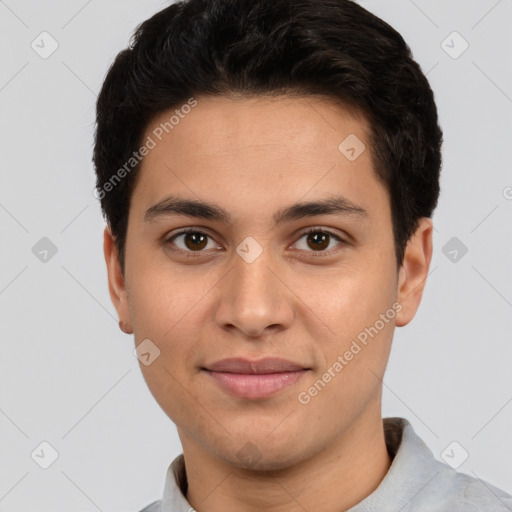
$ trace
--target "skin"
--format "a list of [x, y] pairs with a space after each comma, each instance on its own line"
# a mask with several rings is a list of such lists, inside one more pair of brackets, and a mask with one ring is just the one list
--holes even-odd
[[[328, 98], [290, 96], [274, 98], [198, 97], [198, 105], [145, 157], [130, 204], [124, 278], [108, 225], [103, 236], [111, 298], [121, 320], [133, 331], [136, 345], [148, 337], [162, 352], [149, 367], [141, 364], [141, 371], [156, 401], [177, 426], [184, 453], [188, 482], [187, 500], [197, 511], [304, 511], [332, 512], [348, 509], [375, 490], [389, 469], [390, 459], [385, 445], [381, 413], [382, 379], [388, 359], [394, 329], [410, 322], [419, 307], [432, 255], [432, 220], [423, 217], [408, 245], [401, 268], [396, 267], [389, 195], [374, 173], [366, 120]], [[259, 400], [242, 399], [225, 393], [200, 367], [228, 357], [258, 358], [275, 356], [301, 363], [310, 369], [299, 381], [271, 397]], [[231, 215], [231, 223], [184, 216], [163, 216], [146, 223], [144, 217], [146, 210], [170, 194], [217, 204]], [[328, 198], [338, 193], [367, 211], [367, 216], [324, 214], [273, 225], [272, 214], [294, 203]], [[298, 394], [310, 388], [350, 347], [358, 334], [389, 310], [397, 300], [402, 308], [307, 405], [298, 402]], [[350, 134], [356, 134], [367, 148], [355, 161], [349, 161], [337, 147]], [[263, 250], [256, 260], [249, 264], [235, 250], [248, 235], [254, 238]], [[179, 228], [192, 227], [209, 236], [207, 246], [198, 251], [185, 235], [169, 241]], [[320, 250], [302, 231], [308, 228], [328, 229], [346, 242], [342, 243], [332, 236]], [[237, 454], [251, 443], [258, 456], [248, 462]], [[154, 119], [145, 136], [172, 114], [171, 110]], [[184, 257], [187, 250], [197, 258]]]

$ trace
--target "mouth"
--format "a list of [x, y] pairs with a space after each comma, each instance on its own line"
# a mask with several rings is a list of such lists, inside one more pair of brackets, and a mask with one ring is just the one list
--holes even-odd
[[256, 361], [240, 358], [233, 358], [218, 361], [201, 369], [224, 391], [236, 397], [247, 399], [260, 399], [270, 397], [291, 386], [298, 382], [310, 369], [298, 363], [279, 358], [266, 358]]

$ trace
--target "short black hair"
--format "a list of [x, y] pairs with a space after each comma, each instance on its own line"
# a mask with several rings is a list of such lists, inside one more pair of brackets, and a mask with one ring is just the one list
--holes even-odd
[[420, 217], [431, 217], [438, 201], [442, 138], [433, 91], [402, 36], [388, 24], [353, 1], [347, 0], [183, 0], [170, 5], [139, 25], [134, 32], [129, 46], [118, 54], [107, 74], [98, 98], [93, 159], [97, 177], [95, 191], [100, 200], [104, 217], [111, 228], [124, 273], [124, 256], [130, 201], [138, 173], [140, 157], [137, 153], [148, 125], [157, 115], [208, 95], [250, 97], [288, 95], [319, 95], [334, 99], [364, 115], [371, 129], [370, 151], [376, 174], [386, 188], [390, 198], [396, 259], [398, 266], [402, 264], [407, 243], [416, 230]]

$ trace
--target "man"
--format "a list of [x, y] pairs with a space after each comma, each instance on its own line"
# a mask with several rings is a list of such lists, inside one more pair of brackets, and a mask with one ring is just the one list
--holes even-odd
[[442, 136], [432, 90], [401, 36], [387, 24], [349, 0], [254, 0], [190, 0], [171, 5], [140, 25], [130, 47], [118, 55], [106, 78], [98, 102], [94, 159], [97, 175], [97, 191], [107, 223], [103, 240], [111, 294], [123, 331], [134, 335], [143, 375], [155, 399], [177, 427], [184, 453], [169, 466], [163, 498], [146, 507], [145, 512], [294, 511], [510, 511], [512, 498], [499, 490], [436, 461], [405, 419], [381, 417], [382, 382], [395, 328], [409, 324], [419, 307], [432, 255], [432, 214], [438, 201]]

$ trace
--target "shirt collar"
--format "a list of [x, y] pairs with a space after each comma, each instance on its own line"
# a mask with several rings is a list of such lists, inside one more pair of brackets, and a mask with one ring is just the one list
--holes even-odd
[[[376, 490], [352, 508], [347, 512], [397, 512], [404, 509], [427, 484], [439, 473], [441, 464], [433, 456], [430, 450], [417, 435], [408, 421], [402, 418], [384, 418], [383, 423], [387, 448], [392, 460], [391, 466], [386, 475]], [[161, 512], [190, 512], [194, 510], [185, 498], [187, 490], [187, 483], [183, 453], [174, 459], [167, 471], [166, 479], [161, 507]]]

